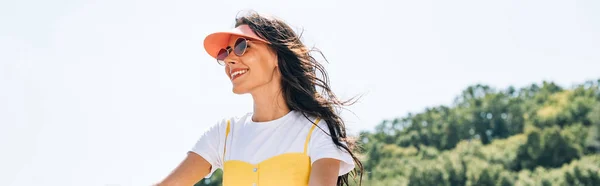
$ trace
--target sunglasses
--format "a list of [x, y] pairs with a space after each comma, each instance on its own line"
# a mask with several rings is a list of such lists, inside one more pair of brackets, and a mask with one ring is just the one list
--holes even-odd
[[236, 40], [236, 41], [233, 48], [231, 46], [227, 46], [227, 48], [224, 48], [220, 49], [218, 53], [216, 58], [218, 63], [223, 66], [225, 65], [225, 61], [224, 61], [229, 55], [232, 51], [236, 56], [240, 56], [241, 57], [246, 51], [248, 47], [248, 42], [250, 42], [251, 41], [245, 38], [241, 37]]

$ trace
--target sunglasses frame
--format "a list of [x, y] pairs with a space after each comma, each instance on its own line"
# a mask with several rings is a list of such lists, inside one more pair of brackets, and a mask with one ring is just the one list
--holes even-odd
[[[217, 55], [217, 59], [216, 59], [219, 65], [224, 66], [225, 64], [225, 63], [224, 59], [228, 57], [232, 51], [236, 56], [240, 57], [243, 56], [246, 52], [249, 46], [248, 44], [253, 41], [249, 39], [244, 37], [239, 37], [234, 44], [234, 47], [228, 46], [225, 48], [221, 48], [218, 53]], [[246, 46], [242, 51], [242, 53], [238, 55], [234, 50], [235, 50], [235, 47], [241, 43], [240, 40], [242, 40], [246, 42]], [[218, 57], [221, 52], [221, 51], [225, 50], [226, 52], [226, 56], [222, 59], [224, 60], [219, 60]], [[238, 43], [237, 45], [235, 44]]]

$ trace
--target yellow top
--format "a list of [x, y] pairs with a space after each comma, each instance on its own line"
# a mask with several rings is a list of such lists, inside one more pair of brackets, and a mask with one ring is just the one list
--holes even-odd
[[[223, 186], [307, 186], [308, 184], [311, 168], [311, 163], [310, 158], [307, 153], [308, 142], [309, 142], [312, 132], [320, 119], [318, 118], [310, 129], [304, 145], [304, 152], [300, 153], [286, 153], [275, 156], [265, 160], [257, 164], [253, 164], [238, 160], [229, 160], [224, 162], [223, 173]], [[227, 124], [225, 142], [230, 131], [230, 122], [228, 119]], [[223, 155], [223, 160], [226, 152], [226, 146]]]

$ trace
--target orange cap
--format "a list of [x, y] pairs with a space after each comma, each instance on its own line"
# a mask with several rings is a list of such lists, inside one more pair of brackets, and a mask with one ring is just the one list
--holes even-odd
[[216, 58], [220, 49], [226, 48], [232, 35], [248, 38], [248, 39], [260, 41], [269, 44], [271, 43], [261, 38], [253, 32], [249, 26], [245, 24], [243, 24], [229, 31], [220, 32], [216, 32], [208, 35], [204, 40], [204, 47], [207, 53], [214, 58]]

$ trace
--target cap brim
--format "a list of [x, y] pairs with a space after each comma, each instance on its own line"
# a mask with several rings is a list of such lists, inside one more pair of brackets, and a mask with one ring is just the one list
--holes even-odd
[[263, 42], [269, 44], [269, 42], [259, 37], [246, 25], [241, 25], [229, 31], [223, 32], [216, 32], [208, 35], [204, 40], [204, 47], [207, 53], [214, 58], [216, 58], [219, 51], [222, 49], [227, 47], [230, 39], [233, 36], [243, 37], [249, 39]]

